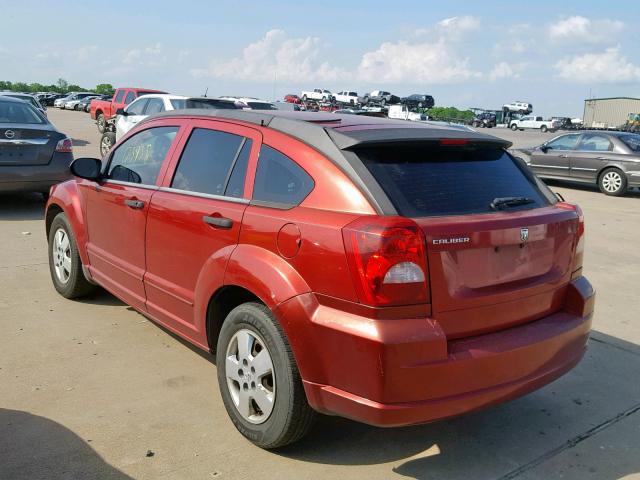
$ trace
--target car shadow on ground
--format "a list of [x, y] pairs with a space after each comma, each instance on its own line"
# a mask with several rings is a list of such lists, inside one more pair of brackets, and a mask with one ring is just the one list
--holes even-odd
[[89, 444], [73, 432], [56, 422], [27, 412], [0, 408], [0, 478], [5, 479], [111, 479], [124, 480], [132, 478], [105, 462]]
[[[568, 182], [560, 180], [544, 179], [544, 183], [551, 188], [555, 187], [559, 187], [592, 192], [599, 192], [597, 185], [577, 183]], [[640, 198], [640, 188], [636, 187], [632, 187], [625, 193], [624, 197], [631, 197]]]
[[27, 193], [17, 194], [0, 194], [0, 221], [13, 221], [36, 220], [44, 219], [44, 213], [45, 199], [40, 193]]
[[[622, 439], [602, 453], [600, 443], [587, 441], [633, 414], [635, 423], [640, 422], [640, 385], [628, 379], [640, 370], [640, 346], [597, 332], [593, 332], [588, 353], [575, 370], [541, 390], [519, 399], [485, 410], [450, 420], [412, 427], [389, 429], [381, 429], [334, 417], [322, 417], [308, 436], [298, 443], [279, 450], [277, 454], [303, 462], [346, 465], [377, 465], [381, 468], [391, 468], [391, 472], [413, 479], [448, 479], [471, 478], [475, 479], [548, 478], [583, 478], [587, 476], [604, 480], [612, 480], [640, 472], [640, 443], [637, 437]], [[542, 476], [534, 470], [557, 457], [567, 470], [548, 476], [548, 471]], [[602, 460], [594, 462], [599, 468], [595, 474], [590, 460], [596, 456]], [[571, 455], [565, 462], [564, 454]]]

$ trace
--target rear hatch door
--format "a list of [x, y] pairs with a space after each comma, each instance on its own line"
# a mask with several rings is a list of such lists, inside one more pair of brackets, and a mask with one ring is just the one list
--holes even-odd
[[[555, 207], [555, 197], [524, 165], [500, 148], [485, 145], [480, 147], [415, 144], [360, 148], [356, 153], [392, 202], [400, 215], [412, 218], [425, 232], [433, 318], [437, 320], [449, 338], [465, 337], [502, 329], [542, 317], [560, 309], [571, 274], [571, 262], [578, 225], [577, 213]], [[513, 202], [499, 202], [499, 198], [520, 200]]]

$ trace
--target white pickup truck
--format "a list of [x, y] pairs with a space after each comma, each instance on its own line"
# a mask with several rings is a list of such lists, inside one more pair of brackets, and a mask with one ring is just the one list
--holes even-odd
[[543, 117], [539, 116], [526, 116], [519, 119], [513, 120], [510, 122], [509, 127], [514, 131], [528, 129], [537, 129], [542, 132], [553, 131], [557, 130], [560, 126], [560, 122], [553, 120], [543, 120]]
[[360, 104], [360, 100], [358, 96], [357, 92], [345, 90], [338, 92], [333, 95], [335, 102], [340, 103], [352, 105]]
[[301, 97], [303, 101], [312, 100], [327, 102], [331, 100], [333, 94], [329, 90], [316, 88], [310, 91], [301, 91]]
[[390, 105], [388, 111], [388, 117], [394, 119], [398, 119], [414, 121], [425, 121], [429, 118], [424, 114], [409, 111], [408, 107], [405, 105]]

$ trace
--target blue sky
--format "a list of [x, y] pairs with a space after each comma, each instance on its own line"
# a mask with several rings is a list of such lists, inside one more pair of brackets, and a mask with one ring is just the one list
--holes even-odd
[[61, 77], [84, 86], [106, 83], [164, 89], [175, 93], [202, 94], [207, 86], [210, 95], [239, 94], [271, 99], [306, 88], [350, 89], [363, 93], [372, 89], [387, 89], [397, 94], [430, 93], [441, 106], [500, 108], [503, 103], [518, 100], [529, 101], [540, 115], [582, 115], [583, 100], [589, 96], [640, 96], [640, 9], [637, 2], [565, 1], [508, 2], [504, 1], [405, 1], [389, 2], [219, 1], [215, 2], [171, 1], [90, 2], [70, 1], [0, 1], [0, 80], [51, 83]]

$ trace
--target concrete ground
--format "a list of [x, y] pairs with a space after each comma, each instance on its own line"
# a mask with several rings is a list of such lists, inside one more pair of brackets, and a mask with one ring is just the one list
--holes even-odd
[[[639, 193], [620, 198], [607, 197], [591, 188], [553, 184], [567, 200], [578, 202], [585, 210], [587, 234], [585, 272], [598, 291], [593, 336], [585, 359], [570, 373], [549, 386], [516, 401], [456, 419], [422, 426], [387, 430], [370, 427], [339, 418], [323, 417], [304, 441], [277, 452], [267, 452], [253, 446], [238, 434], [228, 419], [219, 396], [214, 365], [206, 354], [199, 353], [103, 291], [81, 301], [67, 301], [55, 293], [49, 277], [43, 219], [43, 203], [37, 195], [17, 195], [0, 197], [0, 303], [0, 479], [234, 479], [255, 478], [300, 479], [330, 478], [498, 479], [603, 479], [640, 478], [640, 332], [638, 290], [640, 283], [640, 250]], [[75, 140], [77, 156], [97, 156], [99, 136], [87, 114], [49, 109], [49, 118]], [[492, 130], [524, 147], [542, 142], [538, 132], [515, 132]]]

